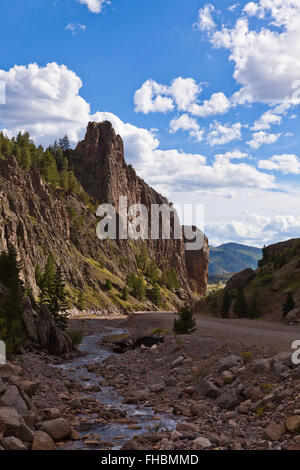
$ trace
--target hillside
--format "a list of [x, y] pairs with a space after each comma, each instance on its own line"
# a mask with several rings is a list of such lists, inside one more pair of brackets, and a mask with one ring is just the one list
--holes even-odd
[[[197, 304], [196, 311], [201, 312], [210, 312], [217, 316], [228, 317], [244, 317], [255, 318], [266, 317], [275, 320], [287, 320], [297, 321], [300, 317], [300, 239], [292, 239], [287, 241], [271, 245], [263, 249], [263, 257], [259, 263], [260, 267], [255, 270], [248, 268], [232, 276], [227, 283], [225, 289], [213, 294]], [[287, 310], [283, 311], [286, 305]]]
[[230, 277], [229, 274], [235, 273], [247, 268], [256, 269], [258, 260], [262, 257], [262, 252], [260, 248], [234, 243], [221, 244], [219, 247], [210, 247], [209, 279], [213, 279], [226, 280]]
[[[17, 139], [10, 140], [0, 135], [0, 251], [6, 250], [10, 242], [15, 247], [22, 265], [22, 276], [27, 286], [31, 288], [36, 297], [39, 293], [35, 274], [37, 267], [44, 268], [49, 255], [53, 254], [57, 263], [61, 266], [69, 290], [70, 302], [76, 306], [80, 293], [84, 293], [84, 306], [110, 312], [152, 309], [157, 305], [171, 308], [192, 293], [192, 289], [202, 296], [206, 288], [208, 265], [208, 243], [206, 237], [204, 249], [195, 254], [192, 260], [185, 254], [185, 244], [183, 240], [132, 241], [112, 240], [100, 241], [95, 234], [99, 220], [94, 213], [99, 202], [116, 203], [119, 195], [127, 195], [130, 202], [142, 202], [148, 207], [152, 202], [159, 204], [168, 202], [136, 175], [134, 169], [125, 162], [122, 138], [116, 135], [110, 123], [100, 123], [90, 123], [86, 137], [73, 151], [56, 143], [45, 151], [40, 147], [35, 147], [28, 134], [18, 135]], [[175, 294], [181, 289], [180, 298]], [[133, 283], [139, 284], [137, 288], [133, 287]]]

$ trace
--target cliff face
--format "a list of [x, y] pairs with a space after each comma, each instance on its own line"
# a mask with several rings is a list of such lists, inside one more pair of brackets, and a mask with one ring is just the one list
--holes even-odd
[[[122, 300], [122, 289], [125, 285], [128, 274], [137, 271], [136, 255], [141, 245], [123, 240], [112, 240], [100, 241], [96, 235], [96, 229], [99, 219], [79, 197], [51, 187], [42, 180], [38, 169], [33, 166], [29, 172], [21, 171], [14, 156], [0, 159], [0, 251], [6, 250], [9, 242], [15, 246], [23, 267], [22, 273], [23, 279], [37, 296], [38, 290], [35, 279], [35, 269], [38, 264], [43, 268], [50, 253], [54, 254], [56, 260], [62, 267], [71, 297], [75, 301], [80, 291], [84, 292], [87, 306], [109, 311], [154, 309], [150, 301], [140, 301], [130, 295], [127, 301]], [[70, 158], [77, 176], [86, 192], [100, 202], [113, 203], [118, 210], [118, 195], [127, 195], [129, 204], [141, 203], [148, 207], [152, 204], [168, 203], [168, 201], [147, 185], [125, 161], [122, 139], [116, 135], [110, 123], [105, 122], [100, 124], [91, 123], [88, 128], [85, 140], [80, 142]], [[188, 290], [190, 285], [196, 292], [203, 294], [206, 286], [208, 263], [208, 244], [205, 243], [204, 249], [191, 255], [186, 252], [184, 240], [149, 240], [147, 245], [149, 257], [163, 270], [170, 266], [175, 268], [183, 287]], [[174, 293], [166, 291], [166, 307], [171, 308], [180, 300]], [[108, 279], [112, 282], [113, 290], [109, 292], [105, 286]]]
[[[123, 142], [120, 136], [116, 134], [110, 122], [96, 123], [89, 123], [85, 139], [79, 143], [75, 151], [75, 172], [83, 187], [88, 193], [101, 203], [112, 203], [118, 212], [119, 206], [119, 195], [127, 196], [129, 206], [136, 204], [144, 204], [150, 213], [151, 204], [170, 204], [167, 199], [163, 197], [136, 175], [135, 170], [125, 162]], [[149, 255], [160, 266], [167, 265], [175, 268], [184, 287], [193, 287], [193, 290], [201, 295], [205, 293], [207, 282], [209, 255], [208, 240], [205, 236], [203, 249], [195, 251], [187, 251], [184, 240], [174, 239], [174, 233], [171, 222], [171, 240], [147, 240]], [[128, 243], [120, 242], [123, 247], [128, 247]]]

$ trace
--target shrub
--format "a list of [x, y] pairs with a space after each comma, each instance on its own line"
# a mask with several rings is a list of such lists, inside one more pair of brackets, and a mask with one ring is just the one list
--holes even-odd
[[283, 306], [283, 315], [286, 316], [290, 311], [294, 309], [295, 305], [295, 304], [292, 293], [289, 293], [285, 302]]
[[74, 348], [80, 345], [83, 339], [83, 334], [81, 330], [69, 330], [66, 332], [70, 339]]
[[244, 318], [248, 316], [248, 309], [246, 301], [244, 294], [244, 292], [242, 288], [241, 287], [238, 291], [237, 296], [235, 302], [234, 308], [234, 312], [237, 316], [239, 318]]
[[188, 304], [184, 304], [186, 305], [178, 312], [178, 318], [174, 320], [173, 331], [177, 334], [188, 334], [194, 332], [195, 330], [196, 323], [193, 318], [193, 312], [191, 308]]
[[253, 357], [253, 354], [250, 352], [245, 351], [241, 353], [241, 357], [244, 363], [247, 363], [251, 361]]
[[106, 289], [109, 291], [113, 290], [112, 289], [112, 283], [110, 279], [107, 279], [106, 284]]

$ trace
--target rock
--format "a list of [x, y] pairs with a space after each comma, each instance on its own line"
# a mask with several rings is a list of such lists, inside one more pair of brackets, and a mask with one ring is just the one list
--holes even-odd
[[271, 424], [267, 426], [264, 430], [264, 435], [267, 440], [272, 441], [279, 441], [284, 433], [285, 433], [285, 425], [282, 423], [272, 422]]
[[25, 381], [21, 381], [20, 385], [28, 396], [29, 397], [31, 398], [37, 391], [39, 387], [40, 384], [38, 382], [34, 382], [29, 380], [23, 380]]
[[3, 439], [1, 443], [4, 449], [9, 451], [22, 450], [28, 450], [24, 443], [19, 439], [13, 436], [11, 436]]
[[172, 362], [170, 366], [172, 369], [182, 364], [185, 358], [183, 357], [185, 356], [180, 356], [178, 357]]
[[42, 426], [43, 430], [48, 434], [56, 441], [63, 440], [69, 437], [71, 433], [71, 428], [69, 423], [66, 419], [62, 418], [59, 418], [50, 420], [42, 422]]
[[292, 416], [287, 418], [285, 422], [285, 424], [287, 428], [291, 433], [295, 433], [300, 430], [300, 417], [299, 415], [297, 416]]
[[233, 275], [228, 281], [225, 288], [225, 291], [229, 291], [246, 287], [250, 281], [256, 277], [256, 272], [250, 268], [247, 268], [240, 272]]
[[233, 367], [239, 366], [242, 362], [242, 358], [238, 356], [234, 355], [229, 355], [231, 356], [228, 356], [219, 360], [218, 365], [218, 370], [221, 372], [229, 369]]
[[154, 384], [150, 386], [150, 391], [153, 393], [157, 393], [163, 390], [164, 388], [165, 387], [161, 384]]
[[14, 375], [20, 375], [21, 373], [21, 368], [15, 365], [10, 362], [6, 362], [6, 364], [0, 364], [0, 378], [4, 379], [8, 379]]
[[6, 388], [6, 386], [2, 379], [0, 377], [0, 395], [5, 392]]
[[273, 364], [272, 369], [274, 373], [277, 377], [280, 377], [282, 373], [284, 373], [291, 370], [285, 365], [277, 362]]
[[[46, 408], [43, 413], [46, 420], [53, 420], [61, 417], [61, 412], [59, 409], [55, 408]], [[80, 401], [80, 406], [82, 406], [82, 404]]]
[[192, 423], [182, 422], [184, 423], [179, 423], [176, 428], [176, 431], [180, 433], [193, 433], [191, 434], [198, 432], [198, 426]]
[[257, 359], [259, 360], [255, 360], [250, 366], [250, 370], [255, 373], [258, 374], [262, 373], [267, 372], [271, 369], [272, 359]]
[[249, 414], [249, 407], [245, 405], [242, 404], [238, 406], [238, 412], [241, 414], [245, 414], [245, 415]]
[[223, 371], [221, 375], [222, 380], [226, 383], [230, 383], [234, 380], [234, 376], [232, 372], [230, 371]]
[[196, 388], [198, 395], [201, 397], [215, 398], [219, 397], [221, 393], [219, 389], [210, 381], [207, 379], [203, 379], [197, 384]]
[[23, 414], [23, 418], [27, 426], [32, 430], [34, 429], [36, 421], [36, 413], [32, 411], [28, 411], [24, 416]]
[[206, 449], [212, 447], [212, 444], [209, 439], [208, 439], [204, 437], [199, 437], [193, 441], [193, 449], [197, 450], [198, 449]]
[[25, 414], [28, 410], [28, 408], [20, 393], [18, 388], [14, 385], [9, 385], [6, 390], [6, 391], [3, 396], [2, 394], [1, 400], [2, 404], [7, 407], [13, 407], [21, 414]]
[[201, 416], [207, 410], [207, 406], [206, 405], [202, 403], [197, 403], [197, 402], [193, 404], [190, 409], [191, 413], [196, 416]]
[[227, 389], [217, 398], [216, 403], [219, 407], [229, 410], [231, 410], [238, 406], [241, 400], [239, 398], [235, 390], [233, 389]]
[[10, 435], [18, 436], [19, 434], [20, 428], [23, 422], [22, 418], [21, 417], [14, 408], [8, 407], [0, 407], [0, 426], [4, 426], [5, 428], [5, 436], [12, 436]]
[[177, 380], [172, 378], [168, 378], [164, 380], [165, 385], [167, 388], [176, 387], [178, 382], [177, 381]]
[[55, 450], [56, 446], [53, 440], [46, 432], [42, 431], [35, 431], [32, 446], [32, 450]]
[[50, 354], [59, 355], [66, 355], [71, 353], [73, 348], [69, 336], [57, 327], [56, 323], [49, 310], [46, 306], [42, 306], [38, 318], [37, 328], [39, 340], [42, 347], [48, 350]]
[[140, 448], [136, 441], [133, 439], [124, 443], [122, 447], [121, 446], [121, 450], [130, 451], [130, 450], [135, 451], [140, 450]]

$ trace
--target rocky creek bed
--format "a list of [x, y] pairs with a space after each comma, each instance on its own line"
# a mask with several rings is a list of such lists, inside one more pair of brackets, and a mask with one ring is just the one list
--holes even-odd
[[[76, 320], [70, 327], [81, 329], [85, 335], [81, 348], [81, 353], [62, 361], [43, 353], [26, 353], [15, 362], [0, 367], [0, 447], [7, 450], [30, 449], [147, 449], [174, 450], [199, 449], [300, 449], [300, 368], [291, 364], [291, 352], [284, 353], [261, 346], [248, 345], [242, 342], [204, 336], [197, 332], [191, 335], [174, 336], [171, 332], [164, 332], [164, 342], [148, 347], [143, 346], [120, 354], [112, 354], [111, 350], [116, 340], [126, 334], [127, 339], [135, 338], [138, 333], [129, 323], [122, 320], [115, 321], [87, 320]], [[129, 333], [123, 330], [129, 326]]]

